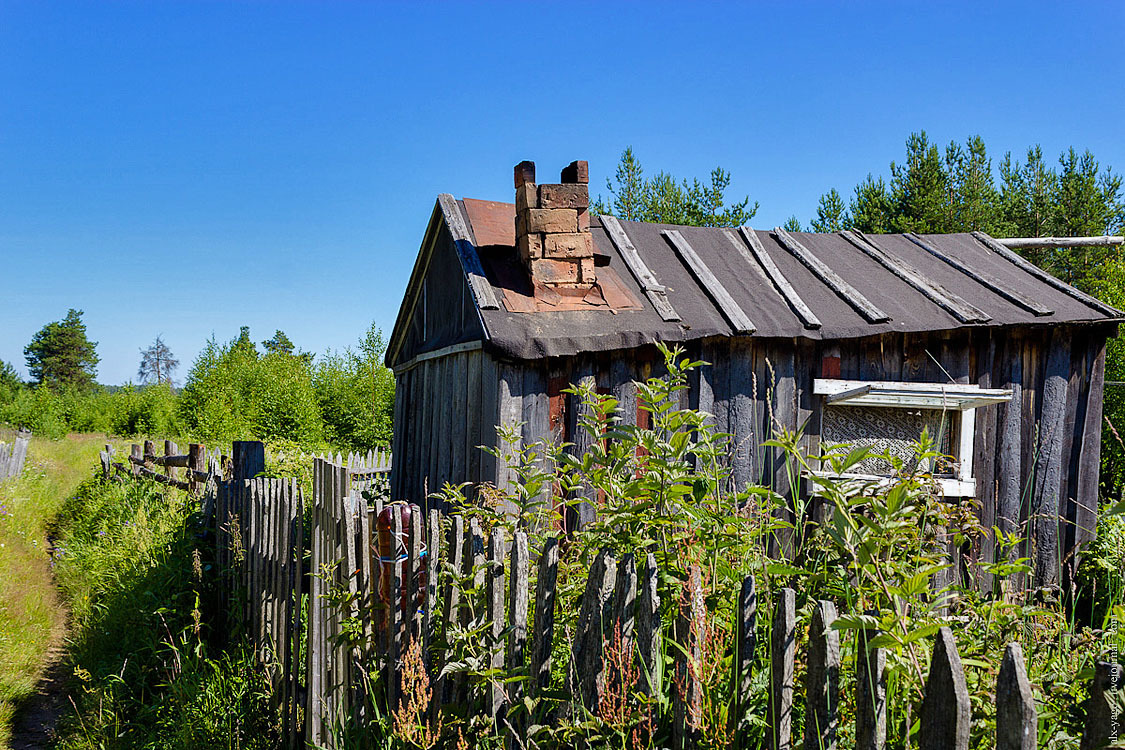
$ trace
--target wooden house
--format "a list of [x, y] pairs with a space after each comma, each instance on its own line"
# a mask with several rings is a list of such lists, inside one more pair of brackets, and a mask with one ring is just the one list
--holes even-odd
[[[686, 403], [713, 415], [718, 428], [733, 435], [732, 468], [737, 483], [760, 482], [787, 492], [785, 466], [773, 450], [760, 447], [775, 426], [804, 427], [810, 451], [821, 442], [871, 444], [882, 450], [906, 451], [926, 425], [946, 436], [941, 448], [955, 458], [940, 481], [945, 495], [973, 501], [984, 525], [1028, 532], [1037, 581], [1048, 585], [1074, 566], [1074, 551], [1095, 532], [1105, 349], [1123, 314], [1028, 263], [999, 241], [981, 233], [940, 235], [829, 234], [656, 225], [589, 215], [586, 162], [568, 165], [557, 184], [537, 184], [532, 162], [515, 167], [515, 204], [440, 196], [434, 208], [385, 357], [396, 374], [392, 496], [416, 501], [448, 482], [508, 482], [509, 472], [479, 446], [497, 446], [497, 424], [520, 425], [521, 440], [581, 440], [568, 384], [585, 380], [618, 397], [626, 420], [638, 419], [633, 382], [654, 372], [656, 342], [682, 345], [692, 357], [709, 362], [694, 375]], [[875, 459], [858, 467], [861, 475], [880, 476], [888, 469]]]

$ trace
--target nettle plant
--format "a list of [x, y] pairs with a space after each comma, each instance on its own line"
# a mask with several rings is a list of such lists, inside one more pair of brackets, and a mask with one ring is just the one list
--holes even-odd
[[[464, 685], [458, 700], [436, 719], [417, 711], [417, 725], [399, 718], [374, 729], [389, 746], [424, 747], [471, 737], [473, 747], [500, 747], [510, 726], [526, 728], [526, 748], [571, 747], [578, 743], [621, 748], [668, 747], [671, 739], [674, 696], [684, 690], [685, 675], [675, 672], [675, 659], [686, 652], [675, 623], [686, 606], [686, 582], [697, 568], [704, 607], [689, 629], [700, 649], [687, 668], [703, 694], [693, 716], [700, 748], [731, 748], [737, 730], [745, 747], [765, 746], [771, 618], [776, 593], [787, 586], [797, 591], [798, 638], [796, 684], [802, 695], [807, 632], [817, 600], [832, 599], [841, 613], [833, 628], [841, 631], [840, 746], [854, 742], [855, 666], [867, 643], [887, 650], [888, 747], [905, 749], [916, 742], [917, 718], [935, 633], [944, 624], [954, 624], [973, 702], [974, 746], [988, 746], [993, 728], [995, 678], [1006, 642], [1021, 640], [1040, 707], [1040, 746], [1064, 743], [1077, 733], [1079, 678], [1110, 645], [1089, 636], [1068, 636], [1068, 622], [1058, 602], [1011, 594], [1005, 582], [1028, 574], [1019, 536], [981, 527], [971, 506], [944, 500], [927, 468], [941, 459], [929, 434], [923, 434], [909, 461], [886, 455], [894, 474], [878, 483], [818, 478], [815, 488], [802, 487], [801, 478], [817, 468], [841, 475], [871, 455], [868, 450], [825, 445], [817, 456], [806, 453], [804, 435], [776, 426], [774, 438], [763, 445], [783, 456], [791, 498], [763, 486], [735, 487], [730, 462], [731, 436], [716, 431], [711, 415], [681, 406], [691, 370], [703, 365], [663, 347], [664, 373], [636, 384], [638, 404], [651, 413], [650, 427], [625, 423], [617, 400], [584, 385], [570, 390], [581, 403], [578, 422], [589, 448], [579, 455], [571, 444], [520, 444], [518, 428], [501, 428], [501, 444], [520, 446], [497, 455], [517, 477], [510, 488], [447, 486], [436, 496], [484, 531], [526, 532], [533, 562], [552, 541], [561, 547], [550, 682], [546, 691], [532, 691], [525, 670], [491, 666], [492, 635], [485, 620], [481, 571], [441, 570], [442, 583], [457, 588], [464, 613], [443, 625], [435, 640], [445, 655], [440, 677]], [[652, 674], [639, 668], [635, 643], [613, 628], [603, 644], [604, 673], [596, 712], [584, 710], [568, 677], [581, 600], [592, 565], [603, 550], [615, 559], [655, 557], [661, 626]], [[743, 580], [753, 573], [758, 594], [757, 651], [749, 695], [740, 697], [751, 718], [742, 727], [731, 727], [735, 607]], [[991, 579], [991, 591], [981, 594], [966, 570], [953, 569], [949, 552], [996, 545], [995, 562], [976, 562], [971, 572]], [[585, 503], [595, 504], [597, 517], [575, 532], [561, 533], [562, 519]], [[485, 708], [490, 691], [499, 684], [509, 700], [495, 725]], [[794, 705], [794, 737], [798, 737], [805, 717], [801, 698]], [[532, 564], [530, 590], [535, 592], [537, 567]]]

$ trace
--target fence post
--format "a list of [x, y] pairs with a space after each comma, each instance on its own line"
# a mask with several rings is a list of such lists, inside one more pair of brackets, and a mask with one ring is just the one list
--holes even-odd
[[141, 445], [135, 444], [131, 444], [130, 451], [130, 457], [129, 464], [130, 474], [135, 477], [139, 475], [139, 470], [140, 462], [143, 462]]
[[947, 625], [938, 631], [920, 712], [919, 750], [968, 750], [970, 720], [970, 704], [964, 672], [951, 629]]
[[156, 456], [154, 442], [150, 440], [144, 440], [143, 455], [144, 468], [150, 471], [154, 471], [155, 467], [154, 460]]
[[192, 493], [196, 492], [198, 488], [196, 472], [207, 470], [206, 461], [206, 450], [204, 445], [196, 443], [191, 443], [189, 447], [188, 475], [189, 489]]
[[1120, 693], [1125, 687], [1125, 677], [1121, 664], [1106, 662], [1097, 662], [1095, 666], [1095, 674], [1090, 686], [1090, 695], [1087, 710], [1087, 719], [1081, 742], [1081, 750], [1093, 750], [1104, 747], [1112, 740], [1120, 741], [1121, 716], [1117, 715], [1110, 703], [1110, 693]]
[[[490, 668], [496, 670], [503, 669], [505, 658], [505, 650], [502, 635], [505, 628], [505, 615], [504, 590], [505, 574], [504, 563], [505, 541], [503, 529], [495, 526], [491, 531], [488, 548], [488, 562], [486, 574], [486, 596], [485, 609], [489, 627]], [[489, 687], [489, 710], [491, 717], [495, 720], [504, 702], [505, 694], [505, 686], [492, 678]]]
[[[507, 653], [507, 666], [510, 674], [525, 674], [529, 587], [529, 549], [527, 535], [525, 531], [517, 531], [512, 544], [509, 580], [509, 598], [508, 605], [509, 629]], [[519, 681], [510, 683], [511, 703], [518, 704], [525, 691], [523, 684]], [[512, 728], [518, 735], [522, 746], [524, 722], [522, 718]]]
[[790, 750], [791, 742], [795, 647], [795, 590], [785, 587], [778, 594], [771, 630], [771, 651], [769, 708], [770, 748], [774, 750]]
[[755, 658], [757, 601], [755, 580], [752, 574], [744, 578], [740, 591], [736, 613], [731, 702], [728, 721], [728, 729], [735, 737], [735, 748], [747, 748], [747, 710], [752, 687], [752, 666]]
[[857, 631], [858, 647], [857, 652], [857, 694], [856, 699], [857, 709], [856, 744], [857, 750], [883, 750], [886, 742], [886, 696], [885, 665], [886, 655], [884, 649], [867, 645], [877, 633], [876, 628], [868, 626]]
[[[171, 456], [178, 455], [178, 447], [173, 441], [165, 439], [164, 444], [164, 455], [165, 459]], [[175, 479], [175, 468], [166, 462], [164, 468], [164, 475], [170, 479]]]
[[[460, 575], [463, 567], [464, 549], [464, 518], [459, 514], [450, 517], [447, 541], [447, 558], [446, 567], [452, 576]], [[443, 627], [443, 635], [447, 634], [449, 628], [459, 619], [460, 601], [460, 591], [457, 585], [450, 583], [445, 588]], [[439, 679], [439, 689], [435, 689], [435, 695], [440, 694], [440, 700], [435, 700], [434, 718], [436, 722], [438, 706], [452, 702], [459, 691], [459, 684], [464, 676], [450, 674]], [[444, 658], [437, 664], [443, 667]]]
[[702, 708], [702, 686], [699, 672], [701, 657], [701, 641], [704, 636], [705, 618], [700, 568], [694, 564], [690, 569], [676, 624], [676, 640], [679, 645], [675, 660], [676, 682], [673, 692], [673, 747], [679, 750], [695, 747], [699, 739], [699, 725]]
[[997, 750], [1035, 750], [1037, 741], [1037, 712], [1031, 686], [1028, 679], [1021, 645], [1013, 641], [1007, 645], [998, 676], [996, 690], [996, 714]]
[[641, 675], [638, 680], [638, 689], [647, 695], [658, 696], [662, 693], [661, 677], [663, 670], [657, 667], [660, 656], [660, 633], [661, 629], [660, 600], [658, 589], [658, 573], [655, 558], [652, 553], [647, 553], [638, 581], [638, 596], [636, 604], [636, 627], [638, 660], [640, 664]]
[[554, 612], [557, 593], [556, 586], [559, 563], [559, 539], [555, 535], [546, 538], [539, 560], [534, 617], [534, 625], [535, 629], [531, 661], [529, 668], [530, 693], [534, 696], [549, 687], [554, 626]]
[[111, 444], [105, 444], [105, 450], [101, 452], [100, 456], [103, 470], [103, 479], [107, 481], [111, 478], [113, 469], [112, 463], [113, 457], [113, 450]]
[[577, 698], [587, 710], [597, 713], [598, 692], [603, 680], [604, 664], [603, 653], [604, 631], [612, 618], [613, 595], [616, 573], [616, 562], [608, 551], [603, 549], [596, 557], [591, 567], [582, 599], [571, 655], [571, 663], [568, 668], [568, 683], [572, 698]]
[[249, 479], [254, 477], [265, 470], [265, 463], [264, 444], [259, 441], [233, 441], [233, 479], [237, 482], [244, 479]]
[[821, 600], [814, 609], [809, 635], [808, 666], [806, 677], [806, 693], [807, 697], [804, 739], [804, 750], [834, 750], [836, 746], [836, 733], [838, 721], [838, 691], [840, 663], [839, 633], [831, 628], [837, 614], [833, 602]]

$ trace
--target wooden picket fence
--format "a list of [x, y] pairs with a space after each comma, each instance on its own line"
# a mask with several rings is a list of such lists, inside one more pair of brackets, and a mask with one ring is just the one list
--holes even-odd
[[[435, 572], [452, 568], [483, 594], [483, 619], [488, 666], [525, 674], [526, 680], [488, 683], [483, 708], [520, 747], [529, 728], [509, 707], [549, 689], [557, 610], [560, 537], [548, 537], [540, 549], [531, 549], [526, 532], [483, 531], [477, 520], [400, 502], [385, 506], [380, 492], [371, 491], [390, 471], [389, 455], [315, 458], [311, 497], [307, 499], [293, 479], [261, 479], [265, 455], [260, 443], [242, 442], [234, 444], [222, 481], [208, 484], [202, 499], [205, 508], [211, 498], [217, 568], [225, 572], [224, 605], [240, 618], [274, 690], [274, 706], [281, 711], [285, 747], [333, 747], [340, 725], [370, 720], [371, 701], [392, 709], [405, 700], [403, 664], [410, 650], [419, 648], [432, 694], [425, 714], [432, 722], [445, 705], [470, 706], [467, 677], [455, 672], [442, 676], [444, 627], [473, 625], [460, 588]], [[659, 680], [673, 680], [673, 747], [690, 748], [698, 744], [703, 696], [698, 667], [703, 648], [704, 597], [699, 569], [692, 569], [679, 599], [677, 621], [668, 624], [678, 644], [673, 674], [664, 677], [659, 666], [661, 625], [655, 557], [600, 553], [590, 567], [565, 670], [570, 714], [596, 713], [608, 680], [614, 679], [613, 653], [635, 654], [640, 686], [659, 686]], [[767, 723], [770, 748], [836, 749], [841, 720], [841, 632], [830, 628], [838, 615], [832, 601], [816, 602], [805, 653], [806, 675], [803, 686], [795, 681], [797, 650], [796, 594], [791, 588], [775, 592], [766, 663], [758, 662], [758, 594], [754, 577], [745, 578], [736, 605], [731, 726], [735, 747], [748, 747], [752, 686], [760, 669], [768, 688]], [[972, 718], [965, 676], [952, 629], [937, 632], [920, 715], [919, 750], [966, 750]], [[1036, 748], [1036, 709], [1019, 644], [1008, 645], [996, 683], [996, 747], [1005, 750]], [[869, 647], [855, 669], [855, 748], [883, 749], [887, 732], [884, 651]], [[1120, 664], [1097, 664], [1081, 750], [1117, 741], [1118, 718], [1106, 697], [1125, 683]], [[793, 706], [798, 698], [805, 703], [804, 737], [793, 738]], [[855, 636], [864, 645], [875, 633], [861, 630]], [[533, 591], [530, 566], [538, 569]]]
[[19, 476], [23, 470], [27, 455], [31, 437], [31, 432], [21, 430], [16, 435], [14, 442], [0, 442], [0, 481]]

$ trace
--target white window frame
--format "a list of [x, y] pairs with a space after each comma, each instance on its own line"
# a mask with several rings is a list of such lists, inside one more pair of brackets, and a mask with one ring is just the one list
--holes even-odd
[[[934, 477], [946, 497], [975, 497], [976, 482], [973, 476], [973, 461], [975, 426], [975, 410], [980, 407], [1009, 401], [1013, 395], [1010, 389], [983, 388], [977, 385], [953, 383], [918, 383], [887, 381], [864, 381], [820, 378], [813, 381], [813, 394], [824, 399], [824, 406], [843, 406], [856, 407], [873, 406], [897, 408], [936, 409], [958, 413], [957, 473], [955, 477]], [[858, 473], [838, 474], [826, 471], [811, 471], [807, 477], [814, 486], [818, 478], [853, 480], [860, 484], [888, 485], [894, 480], [888, 477]]]

